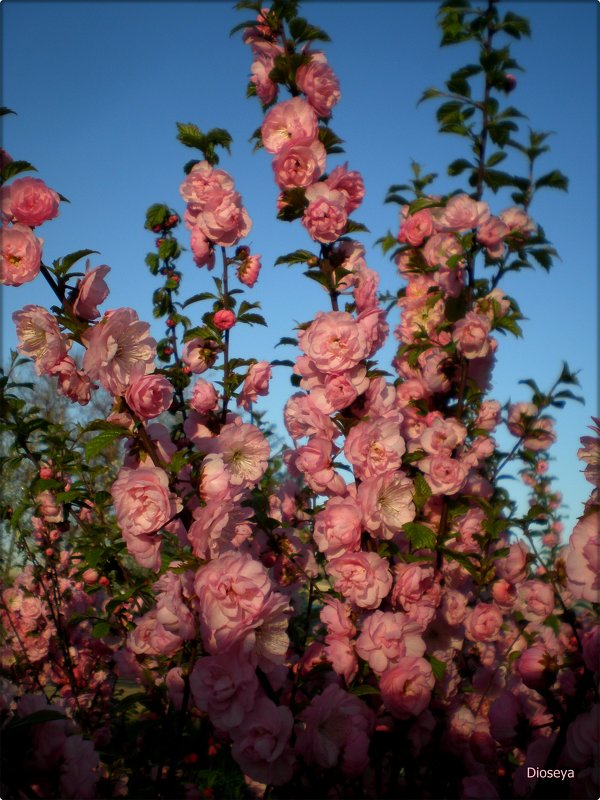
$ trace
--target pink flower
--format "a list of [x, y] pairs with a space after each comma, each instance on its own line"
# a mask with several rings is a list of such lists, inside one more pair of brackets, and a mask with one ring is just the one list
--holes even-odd
[[556, 439], [556, 435], [553, 429], [553, 422], [551, 418], [546, 416], [541, 416], [535, 420], [523, 441], [523, 445], [528, 449], [535, 452], [548, 449], [553, 444]]
[[509, 410], [507, 422], [508, 430], [515, 436], [522, 437], [532, 429], [535, 423], [535, 420], [539, 412], [537, 406], [531, 403], [520, 402], [509, 406]]
[[517, 238], [526, 239], [536, 232], [537, 226], [521, 207], [513, 206], [500, 213], [500, 218], [510, 231], [509, 235]]
[[252, 223], [247, 212], [243, 207], [241, 197], [238, 192], [217, 190], [211, 193], [204, 204], [201, 213], [197, 216], [196, 224], [207, 239], [214, 244], [224, 247], [229, 247], [235, 244], [249, 233]]
[[427, 456], [419, 461], [419, 467], [425, 475], [426, 480], [434, 495], [452, 495], [460, 491], [465, 485], [469, 469], [461, 462], [444, 454], [432, 456]]
[[93, 385], [87, 375], [77, 368], [76, 362], [70, 356], [66, 355], [50, 369], [49, 374], [58, 377], [57, 387], [59, 392], [73, 402], [77, 402], [81, 405], [86, 405], [91, 398], [92, 388], [97, 388], [97, 386]]
[[323, 511], [319, 512], [315, 517], [313, 537], [318, 548], [329, 559], [338, 557], [349, 551], [356, 551], [360, 549], [361, 539], [361, 513], [356, 501], [350, 497], [345, 498], [335, 497], [328, 501]]
[[438, 222], [438, 229], [442, 231], [462, 231], [475, 228], [484, 223], [489, 217], [490, 212], [487, 203], [475, 201], [466, 194], [461, 194], [451, 197], [442, 213]]
[[87, 800], [96, 796], [96, 785], [100, 777], [100, 760], [92, 742], [76, 734], [68, 737], [63, 748], [60, 781], [60, 795], [67, 800]]
[[388, 594], [392, 585], [392, 576], [389, 570], [387, 561], [374, 552], [362, 552], [347, 553], [329, 562], [327, 570], [333, 581], [335, 588], [351, 602], [361, 608], [373, 609], [377, 608]]
[[341, 760], [342, 771], [349, 776], [360, 774], [368, 762], [368, 750], [369, 738], [374, 726], [374, 714], [363, 701], [332, 683], [320, 694], [315, 696], [309, 706], [300, 713], [298, 718], [302, 726], [298, 731], [296, 744], [298, 752], [309, 765], [315, 764], [329, 770]]
[[158, 416], [169, 408], [173, 398], [174, 390], [170, 381], [164, 375], [150, 374], [134, 378], [133, 382], [126, 389], [125, 398], [130, 408], [142, 419], [150, 419]]
[[252, 289], [258, 278], [261, 268], [260, 254], [256, 255], [251, 255], [238, 265], [237, 273], [239, 281]]
[[214, 313], [213, 321], [216, 328], [223, 331], [231, 329], [235, 325], [236, 319], [234, 312], [229, 309], [221, 309]]
[[9, 195], [8, 204], [12, 220], [27, 226], [36, 227], [51, 219], [55, 218], [58, 214], [60, 199], [59, 195], [38, 178], [25, 177], [16, 179], [8, 188]]
[[356, 642], [356, 650], [358, 655], [369, 663], [370, 667], [379, 675], [397, 664], [400, 658], [407, 656], [422, 656], [425, 651], [425, 643], [420, 634], [421, 630], [419, 624], [409, 619], [404, 613], [383, 612], [378, 610], [366, 617], [361, 633]]
[[308, 484], [316, 493], [329, 495], [345, 493], [345, 484], [342, 478], [334, 470], [331, 463], [334, 447], [330, 439], [314, 436], [309, 439], [307, 444], [299, 448], [293, 454], [293, 462], [296, 469], [303, 473]]
[[180, 192], [184, 200], [198, 211], [202, 210], [215, 192], [220, 192], [230, 193], [234, 191], [234, 182], [230, 175], [223, 170], [213, 168], [207, 161], [203, 160], [194, 165], [180, 187]]
[[218, 396], [213, 384], [203, 379], [198, 379], [193, 387], [192, 394], [190, 400], [190, 406], [196, 411], [201, 414], [207, 413], [216, 409], [218, 402]]
[[401, 530], [404, 524], [413, 520], [416, 512], [413, 501], [414, 489], [412, 481], [401, 471], [388, 471], [383, 474], [364, 479], [358, 489], [358, 501], [361, 506], [363, 525], [373, 537], [385, 539], [390, 539]]
[[396, 469], [400, 466], [401, 458], [405, 451], [405, 443], [399, 432], [398, 424], [389, 418], [384, 420], [363, 421], [358, 423], [348, 434], [344, 448], [346, 457], [353, 467], [356, 475], [361, 479], [370, 478]]
[[278, 90], [278, 86], [269, 78], [269, 74], [273, 68], [274, 61], [271, 57], [264, 55], [259, 55], [253, 62], [250, 69], [251, 76], [250, 81], [256, 88], [256, 93], [263, 105], [269, 105], [277, 96]]
[[56, 318], [42, 307], [33, 305], [28, 305], [19, 311], [13, 313], [12, 317], [15, 324], [19, 343], [17, 348], [20, 354], [34, 360], [37, 375], [47, 374], [66, 357], [68, 349], [70, 349], [71, 343], [60, 331]]
[[122, 468], [111, 488], [116, 516], [129, 550], [138, 562], [155, 570], [160, 568], [159, 548], [161, 539], [149, 535], [155, 533], [174, 517], [182, 508], [181, 501], [170, 491], [168, 477], [164, 471], [156, 467], [140, 467], [136, 469]]
[[541, 622], [553, 612], [555, 603], [553, 585], [537, 580], [529, 580], [518, 586], [518, 594], [519, 602], [518, 607], [525, 619], [534, 622]]
[[287, 142], [273, 159], [272, 166], [275, 176], [275, 180], [280, 189], [311, 186], [324, 173], [326, 158], [326, 152], [322, 143], [316, 139], [310, 139], [304, 140], [300, 139]]
[[215, 253], [214, 244], [210, 242], [200, 228], [195, 226], [191, 230], [190, 244], [194, 259], [194, 263], [200, 268], [206, 266], [210, 271], [215, 267]]
[[79, 280], [77, 287], [77, 293], [72, 305], [73, 313], [80, 318], [89, 321], [93, 320], [100, 316], [97, 306], [104, 302], [109, 293], [109, 289], [104, 279], [110, 270], [110, 267], [104, 265], [89, 271], [89, 260], [86, 265], [86, 274], [83, 278]]
[[278, 786], [288, 782], [293, 774], [294, 756], [289, 744], [294, 721], [291, 711], [285, 706], [277, 706], [269, 699], [263, 697], [258, 700], [251, 713], [246, 716], [242, 724], [232, 732], [233, 743], [232, 748], [232, 755], [243, 771], [249, 777], [262, 783]]
[[256, 402], [258, 396], [267, 396], [269, 389], [269, 383], [271, 378], [272, 372], [269, 362], [265, 361], [260, 361], [250, 366], [237, 401], [237, 405], [242, 407], [249, 412], [252, 403]]
[[421, 245], [425, 239], [433, 233], [433, 218], [429, 209], [423, 209], [413, 214], [408, 215], [402, 222], [398, 236], [398, 242], [410, 244], [413, 248]]
[[475, 427], [482, 430], [490, 432], [494, 431], [500, 420], [500, 414], [501, 408], [499, 402], [491, 400], [493, 401], [485, 401], [481, 404], [475, 424]]
[[157, 609], [153, 609], [135, 621], [136, 628], [130, 631], [127, 637], [127, 648], [137, 655], [146, 654], [171, 656], [181, 648], [183, 641], [179, 635], [170, 631], [157, 619], [158, 613]]
[[453, 340], [457, 343], [457, 349], [467, 359], [481, 358], [487, 355], [490, 349], [490, 345], [488, 335], [491, 329], [491, 324], [488, 318], [471, 311], [466, 314], [464, 318], [455, 323], [452, 336]]
[[268, 112], [261, 127], [263, 144], [266, 150], [271, 153], [279, 153], [288, 141], [305, 140], [313, 140], [317, 138], [317, 116], [315, 112], [307, 102], [301, 98], [296, 97], [278, 104]]
[[551, 669], [552, 665], [551, 658], [546, 648], [543, 644], [535, 644], [523, 650], [517, 661], [516, 666], [517, 671], [526, 686], [530, 688], [537, 689], [549, 686], [553, 682], [556, 675], [556, 669]]
[[510, 545], [508, 555], [503, 558], [496, 560], [495, 564], [497, 576], [513, 583], [519, 583], [524, 580], [527, 573], [527, 559], [529, 552], [526, 544], [521, 540]]
[[380, 691], [384, 705], [397, 719], [408, 719], [421, 713], [428, 706], [435, 681], [430, 663], [423, 658], [416, 656], [406, 656], [399, 659], [396, 665], [383, 673], [380, 679]]
[[156, 341], [149, 335], [150, 325], [139, 320], [136, 312], [130, 308], [122, 308], [106, 313], [98, 323], [84, 332], [81, 338], [87, 349], [83, 359], [83, 369], [93, 379], [98, 379], [104, 388], [113, 395], [122, 395], [130, 384], [136, 377], [153, 372], [156, 349]]
[[336, 167], [331, 171], [324, 182], [330, 189], [339, 191], [345, 196], [345, 210], [348, 215], [352, 213], [361, 203], [365, 194], [365, 189], [363, 180], [361, 175], [357, 170], [349, 171], [347, 163], [343, 165]]
[[491, 258], [500, 258], [504, 252], [504, 238], [508, 235], [509, 230], [505, 223], [499, 217], [490, 216], [479, 228], [477, 232], [477, 240], [487, 248], [488, 254]]
[[259, 481], [266, 469], [270, 451], [269, 444], [260, 430], [254, 425], [242, 422], [238, 417], [236, 420], [223, 426], [218, 436], [211, 439], [207, 444], [207, 452], [220, 454], [229, 471], [231, 483], [235, 486], [247, 487]]
[[258, 689], [258, 682], [255, 670], [236, 648], [225, 654], [205, 657], [198, 659], [190, 676], [190, 686], [195, 705], [201, 710], [208, 713], [213, 724], [220, 729], [228, 731], [242, 723], [254, 706]]
[[310, 53], [310, 62], [299, 67], [296, 74], [296, 82], [299, 88], [307, 97], [308, 101], [319, 117], [326, 118], [330, 116], [333, 106], [339, 102], [341, 95], [338, 80], [328, 63], [325, 55], [321, 52]]
[[43, 241], [35, 236], [28, 226], [21, 224], [17, 224], [6, 227], [2, 225], [1, 236], [2, 261], [0, 267], [0, 284], [11, 286], [18, 286], [31, 281], [37, 276], [40, 270], [42, 247]]
[[228, 552], [211, 561], [197, 571], [194, 585], [198, 603], [203, 643], [209, 653], [214, 654], [228, 650], [241, 640], [253, 629], [261, 624], [267, 599], [271, 592], [271, 583], [265, 567], [248, 553]]
[[566, 566], [568, 585], [569, 590], [575, 598], [594, 603], [598, 601], [600, 586], [600, 513], [596, 511], [580, 519], [571, 534], [567, 551]]
[[301, 393], [296, 393], [287, 401], [284, 411], [284, 421], [286, 428], [292, 439], [297, 440], [306, 436], [317, 436], [329, 440], [337, 436], [337, 430], [331, 419], [315, 405], [314, 400], [311, 396]]
[[194, 338], [185, 343], [183, 351], [182, 359], [191, 372], [195, 374], [200, 374], [204, 372], [212, 366], [216, 359], [217, 353], [212, 343], [207, 340], [199, 338]]
[[476, 642], [490, 642], [498, 640], [501, 634], [500, 628], [503, 621], [502, 614], [496, 605], [492, 603], [488, 603], [478, 602], [466, 619], [465, 628], [465, 636], [470, 640]]
[[367, 356], [369, 349], [369, 343], [363, 329], [348, 312], [333, 312], [326, 313], [319, 312], [315, 319], [307, 329], [299, 333], [298, 338], [300, 347], [314, 362], [316, 367], [324, 373], [336, 373], [351, 369]]
[[347, 219], [345, 196], [341, 191], [330, 189], [324, 182], [319, 182], [308, 187], [306, 191], [306, 197], [309, 202], [302, 219], [302, 223], [313, 240], [323, 243], [331, 243], [336, 241], [345, 231]]

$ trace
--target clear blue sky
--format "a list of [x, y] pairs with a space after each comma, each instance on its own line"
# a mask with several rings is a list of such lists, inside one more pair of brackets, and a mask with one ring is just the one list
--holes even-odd
[[[267, 153], [252, 154], [248, 138], [263, 118], [257, 101], [244, 98], [251, 54], [239, 35], [229, 38], [229, 29], [250, 15], [225, 2], [39, 2], [5, 0], [0, 7], [3, 25], [3, 103], [19, 114], [4, 118], [3, 145], [13, 156], [36, 164], [41, 178], [72, 201], [62, 206], [60, 217], [43, 227], [46, 261], [83, 247], [102, 251], [92, 262], [109, 264], [111, 295], [104, 308], [132, 305], [144, 319], [151, 320], [150, 294], [159, 285], [142, 264], [154, 238], [142, 228], [146, 207], [160, 201], [184, 211], [178, 191], [184, 163], [194, 155], [175, 140], [175, 121], [194, 122], [203, 128], [225, 127], [234, 137], [233, 156], [223, 158], [222, 166], [232, 173], [255, 225], [249, 237], [252, 250], [263, 255], [263, 274], [249, 297], [261, 300], [270, 329], [233, 329], [232, 340], [236, 354], [262, 359], [294, 357], [289, 347], [271, 350], [271, 343], [293, 334], [294, 321], [304, 321], [328, 305], [318, 286], [301, 277], [300, 268], [272, 267], [278, 255], [310, 244], [302, 225], [277, 222], [273, 211], [277, 193]], [[530, 18], [534, 37], [514, 45], [514, 55], [526, 69], [510, 101], [526, 113], [533, 128], [553, 132], [551, 153], [540, 163], [545, 172], [557, 166], [570, 177], [570, 193], [541, 192], [531, 210], [563, 257], [549, 276], [538, 271], [516, 276], [503, 288], [516, 297], [526, 318], [523, 341], [501, 337], [493, 395], [501, 401], [527, 398], [517, 380], [533, 376], [543, 388], [550, 385], [565, 359], [580, 375], [586, 408], [574, 404], [558, 414], [559, 443], [554, 447], [554, 469], [574, 519], [589, 491], [575, 454], [591, 414], [597, 414], [597, 64], [599, 3], [587, 0], [580, 2], [508, 2], [502, 5]], [[435, 2], [339, 2], [306, 2], [302, 13], [332, 36], [326, 55], [341, 81], [342, 97], [331, 126], [345, 141], [346, 155], [330, 158], [330, 166], [345, 161], [363, 173], [368, 197], [355, 216], [371, 229], [362, 239], [368, 249], [368, 264], [380, 271], [382, 288], [397, 288], [395, 269], [372, 243], [388, 229], [397, 231], [397, 207], [382, 203], [388, 185], [406, 180], [412, 158], [441, 175], [434, 189], [443, 192], [459, 188], [458, 180], [444, 177], [446, 163], [465, 154], [463, 139], [437, 135], [433, 103], [415, 106], [423, 89], [441, 82], [468, 58], [462, 47], [439, 49]], [[30, 285], [3, 290], [3, 357], [15, 343], [10, 314], [26, 303], [50, 304], [50, 291], [41, 279]], [[187, 253], [180, 262], [185, 296], [208, 288], [208, 273], [196, 269]], [[285, 369], [278, 368], [269, 405], [277, 417], [290, 390]], [[500, 196], [489, 198], [495, 213], [511, 203]], [[394, 351], [392, 343], [381, 356], [385, 367]]]

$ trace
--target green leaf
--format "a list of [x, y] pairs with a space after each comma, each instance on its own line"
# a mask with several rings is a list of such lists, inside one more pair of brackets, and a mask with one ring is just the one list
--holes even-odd
[[307, 263], [309, 259], [317, 258], [317, 256], [309, 251], [300, 249], [279, 257], [275, 262], [275, 266], [282, 264], [287, 264], [289, 265], [299, 263]]
[[428, 527], [419, 523], [410, 522], [403, 525], [402, 529], [406, 534], [410, 542], [413, 549], [434, 549], [437, 541], [435, 533]]
[[282, 337], [279, 341], [275, 346], [276, 347], [280, 347], [278, 346], [285, 345], [298, 346], [298, 340], [294, 338], [290, 337]]
[[444, 678], [446, 670], [446, 665], [443, 661], [439, 660], [433, 656], [429, 655], [427, 658], [432, 668], [432, 671], [435, 679], [440, 681]]
[[93, 254], [98, 254], [98, 251], [87, 249], [76, 251], [65, 256], [60, 260], [53, 262], [53, 265], [57, 274], [63, 275], [68, 272], [71, 267], [78, 261], [87, 256]]
[[257, 325], [268, 326], [263, 316], [253, 313], [246, 313], [242, 315], [237, 317], [238, 322], [240, 322], [252, 325], [257, 324]]
[[89, 462], [117, 439], [123, 437], [130, 436], [130, 432], [123, 429], [120, 430], [114, 429], [103, 431], [86, 443], [84, 449], [87, 461]]
[[6, 181], [18, 174], [29, 171], [37, 171], [36, 167], [24, 160], [14, 160], [5, 165], [2, 171], [1, 176], [3, 181]]
[[432, 87], [425, 90], [422, 94], [417, 104], [417, 107], [421, 103], [427, 100], [443, 96], [443, 93], [439, 90]]
[[448, 175], [452, 176], [456, 176], [461, 174], [465, 169], [474, 169], [474, 166], [470, 162], [465, 159], [460, 158], [452, 162], [448, 167]]
[[190, 123], [182, 123], [176, 122], [178, 132], [177, 139], [186, 146], [195, 148], [204, 152], [207, 143], [206, 138], [197, 125]]
[[418, 510], [422, 509], [432, 493], [431, 489], [425, 478], [421, 473], [417, 473], [414, 480], [414, 485], [415, 489], [414, 500], [415, 505]]
[[92, 636], [95, 638], [102, 638], [110, 634], [110, 626], [108, 622], [104, 621], [100, 621], [95, 624], [92, 629]]
[[535, 186], [536, 190], [543, 187], [548, 187], [564, 191], [568, 191], [568, 178], [563, 173], [558, 170], [554, 170], [538, 178], [535, 182]]
[[16, 112], [15, 112], [7, 107], [1, 105], [0, 110], [0, 116], [2, 116], [10, 114], [16, 115]]
[[67, 719], [64, 714], [52, 709], [43, 709], [18, 719], [9, 723], [11, 729], [60, 720], [64, 721]]
[[208, 292], [204, 292], [192, 296], [182, 304], [182, 308], [185, 308], [190, 305], [197, 302], [208, 300], [215, 300], [216, 298], [214, 294]]
[[379, 695], [380, 693], [379, 689], [369, 684], [362, 684], [360, 685], [354, 686], [349, 689], [349, 693], [350, 693], [357, 697], [369, 695]]
[[368, 227], [361, 223], [350, 219], [348, 219], [344, 232], [346, 234], [357, 232], [369, 232]]

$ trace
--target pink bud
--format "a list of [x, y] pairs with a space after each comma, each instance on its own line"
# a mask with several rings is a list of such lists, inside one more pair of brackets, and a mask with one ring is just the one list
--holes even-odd
[[220, 330], [224, 331], [232, 328], [236, 321], [236, 315], [229, 309], [221, 309], [215, 313], [213, 319], [215, 326]]

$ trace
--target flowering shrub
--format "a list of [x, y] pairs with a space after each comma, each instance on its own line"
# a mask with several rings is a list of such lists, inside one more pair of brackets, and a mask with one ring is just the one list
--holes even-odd
[[[32, 166], [3, 155], [1, 283], [15, 288], [42, 275], [59, 303], [48, 309], [29, 304], [14, 314], [19, 350], [2, 382], [3, 471], [23, 479], [23, 493], [1, 509], [21, 558], [4, 575], [0, 595], [3, 797], [406, 797], [596, 797], [598, 792], [598, 435], [581, 439], [586, 476], [595, 488], [566, 546], [562, 541], [561, 498], [548, 474], [548, 451], [556, 440], [550, 410], [575, 399], [576, 378], [565, 365], [548, 392], [527, 379], [531, 398], [502, 407], [489, 394], [500, 334], [520, 335], [518, 303], [499, 286], [507, 273], [534, 266], [550, 268], [554, 251], [529, 211], [537, 189], [567, 187], [558, 170], [535, 178], [546, 134], [518, 141], [518, 111], [502, 101], [516, 86], [508, 41], [529, 34], [528, 21], [490, 1], [484, 10], [446, 2], [439, 11], [444, 45], [472, 42], [479, 47], [479, 61], [454, 71], [443, 90], [427, 88], [422, 99], [437, 99], [440, 131], [465, 138], [470, 155], [449, 165], [450, 175], [466, 174], [469, 191], [439, 196], [428, 189], [435, 179], [414, 165], [410, 183], [391, 186], [387, 201], [399, 204], [398, 230], [380, 238], [403, 282], [393, 301], [400, 309], [393, 377], [376, 360], [389, 332], [387, 301], [355, 235], [366, 228], [354, 218], [366, 195], [360, 171], [330, 162], [342, 143], [329, 124], [341, 96], [338, 78], [317, 44], [329, 37], [298, 14], [296, 0], [274, 0], [270, 8], [244, 1], [256, 18], [239, 26], [252, 55], [248, 93], [257, 97], [266, 115], [252, 138], [271, 155], [279, 221], [302, 224], [312, 244], [278, 258], [276, 265], [305, 265], [305, 275], [323, 288], [324, 308], [283, 342], [300, 350], [293, 362], [235, 358], [240, 325], [266, 325], [250, 292], [261, 277], [261, 257], [243, 243], [253, 223], [231, 176], [217, 164], [232, 142], [226, 130], [178, 123], [178, 140], [201, 156], [188, 162], [180, 191], [186, 209], [151, 205], [144, 226], [157, 237], [145, 264], [163, 284], [153, 293], [154, 315], [165, 324], [158, 342], [132, 307], [99, 311], [109, 295], [106, 264], [77, 271], [92, 251], [76, 251], [46, 265], [37, 228], [57, 216], [62, 198], [40, 179], [14, 178]], [[101, 387], [111, 397], [111, 412], [87, 423], [56, 420], [25, 402], [17, 374], [24, 357], [70, 402], [86, 407]], [[255, 403], [268, 394], [273, 365], [289, 367], [294, 390], [283, 411], [291, 445], [281, 451]], [[205, 271], [208, 290], [180, 301], [185, 281], [177, 230], [182, 222], [195, 267]], [[532, 500], [522, 516], [498, 478], [517, 459]], [[496, 169], [511, 149], [525, 156], [526, 178]], [[503, 424], [515, 439], [511, 452], [501, 452], [492, 434]], [[512, 206], [496, 209], [497, 190], [508, 189]]]

